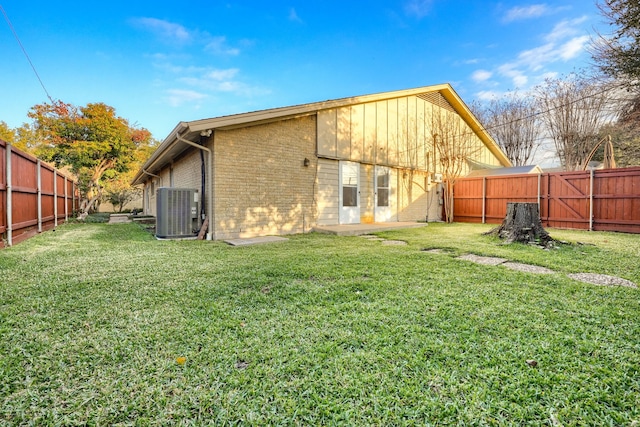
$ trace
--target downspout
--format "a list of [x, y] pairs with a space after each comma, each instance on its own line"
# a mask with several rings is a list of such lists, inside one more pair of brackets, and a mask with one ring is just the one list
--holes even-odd
[[160, 184], [161, 184], [162, 178], [160, 176], [153, 174], [149, 172], [145, 169], [143, 167], [142, 172], [145, 174], [154, 177], [158, 178], [160, 180]]
[[[207, 164], [207, 174], [209, 178], [209, 185], [210, 189], [209, 194], [207, 198], [207, 212], [206, 214], [209, 221], [208, 231], [206, 235], [206, 240], [212, 240], [212, 231], [214, 222], [212, 217], [213, 209], [213, 201], [212, 192], [213, 186], [212, 163], [212, 151], [208, 148], [202, 145], [197, 144], [193, 142], [183, 138], [176, 132], [176, 138], [180, 141], [201, 150], [207, 152], [208, 161]], [[210, 136], [212, 131], [208, 130], [201, 133], [201, 136]], [[203, 193], [202, 197], [206, 196]]]

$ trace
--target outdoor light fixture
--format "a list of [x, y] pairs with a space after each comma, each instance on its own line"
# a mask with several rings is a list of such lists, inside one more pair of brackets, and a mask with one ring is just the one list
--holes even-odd
[[303, 162], [303, 164], [306, 168], [307, 167], [310, 165], [310, 160], [307, 158], [305, 158]]

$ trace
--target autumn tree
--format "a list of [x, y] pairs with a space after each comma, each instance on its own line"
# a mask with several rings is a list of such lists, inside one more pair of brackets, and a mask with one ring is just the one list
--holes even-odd
[[518, 94], [514, 92], [499, 98], [495, 98], [484, 104], [474, 103], [471, 107], [475, 115], [494, 139], [514, 166], [521, 166], [529, 164], [540, 144], [540, 121], [537, 114], [538, 109], [535, 98]]
[[15, 131], [7, 125], [7, 123], [3, 121], [0, 121], [0, 139], [6, 142], [13, 143], [15, 140]]
[[536, 88], [536, 96], [540, 110], [540, 116], [548, 137], [553, 141], [562, 166], [566, 170], [579, 170], [594, 146], [599, 141], [598, 137], [601, 127], [614, 119], [619, 107], [615, 106], [615, 100], [610, 83], [574, 73], [565, 78], [547, 79], [544, 84]]
[[34, 106], [28, 114], [34, 121], [35, 129], [39, 136], [40, 144], [36, 149], [36, 153], [40, 158], [54, 163], [58, 166], [69, 165], [78, 178], [83, 198], [80, 211], [85, 214], [93, 210], [97, 201], [102, 197], [104, 179], [114, 179], [120, 174], [129, 170], [135, 158], [136, 151], [142, 146], [147, 145], [151, 139], [149, 131], [131, 126], [127, 120], [117, 116], [114, 108], [102, 103], [91, 103], [83, 107], [78, 107], [59, 101]]
[[624, 78], [629, 86], [640, 87], [640, 3], [636, 0], [604, 0], [596, 3], [602, 15], [613, 29], [612, 33], [608, 35], [599, 34], [597, 38], [592, 41], [592, 55], [599, 69], [606, 75], [619, 80]]
[[134, 158], [127, 172], [118, 174], [114, 177], [104, 180], [103, 197], [102, 201], [109, 202], [121, 212], [124, 210], [127, 205], [142, 197], [142, 188], [130, 184], [136, 173], [157, 147], [158, 141], [151, 139], [148, 144], [140, 144], [134, 154]]

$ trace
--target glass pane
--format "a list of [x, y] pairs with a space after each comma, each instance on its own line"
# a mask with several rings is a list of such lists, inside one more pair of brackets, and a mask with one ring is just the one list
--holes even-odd
[[386, 171], [382, 171], [382, 174], [379, 170], [377, 178], [377, 184], [378, 188], [388, 188], [389, 186], [389, 173]]
[[358, 164], [343, 164], [342, 171], [342, 185], [346, 185], [357, 186], [358, 170]]
[[342, 191], [343, 193], [343, 207], [356, 207], [358, 206], [357, 201], [357, 187], [349, 187], [345, 186]]
[[388, 207], [389, 205], [389, 190], [387, 189], [378, 188], [377, 193], [377, 206], [380, 207]]

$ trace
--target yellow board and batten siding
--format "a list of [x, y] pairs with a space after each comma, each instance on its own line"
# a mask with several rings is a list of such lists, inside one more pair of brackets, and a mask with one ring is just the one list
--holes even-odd
[[[335, 164], [330, 175], [319, 173], [318, 180], [319, 224], [334, 223], [339, 214], [338, 198], [339, 184], [337, 179], [339, 159], [361, 163], [360, 198], [361, 222], [372, 222], [374, 217], [374, 165], [391, 167], [392, 172], [392, 198], [393, 219], [401, 218], [407, 220], [422, 218], [428, 207], [433, 217], [433, 201], [425, 202], [428, 190], [424, 185], [426, 176], [437, 171], [437, 154], [434, 149], [432, 118], [442, 109], [454, 112], [453, 107], [441, 97], [437, 98], [441, 106], [414, 95], [323, 110], [317, 112], [317, 149], [325, 170], [332, 159]], [[488, 148], [484, 147], [476, 153], [473, 160], [486, 164], [499, 166], [500, 162]], [[463, 118], [456, 114], [450, 118], [458, 121], [462, 132], [474, 133]], [[413, 172], [408, 179], [401, 170], [409, 170]], [[478, 146], [484, 146], [482, 141], [476, 136]], [[407, 190], [410, 186], [412, 191], [409, 197]], [[338, 188], [328, 191], [337, 184]], [[325, 182], [325, 177], [333, 182]], [[329, 201], [326, 197], [336, 198]]]

